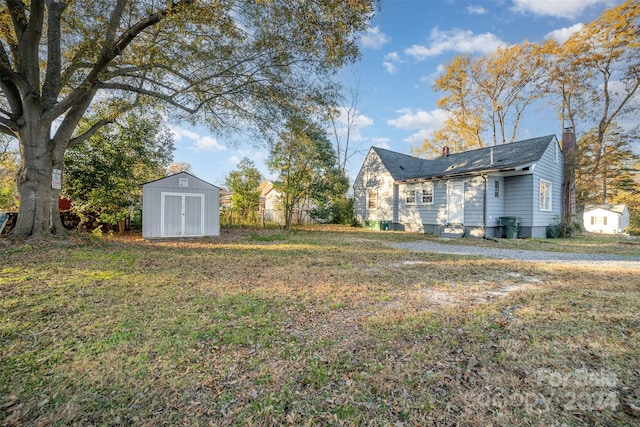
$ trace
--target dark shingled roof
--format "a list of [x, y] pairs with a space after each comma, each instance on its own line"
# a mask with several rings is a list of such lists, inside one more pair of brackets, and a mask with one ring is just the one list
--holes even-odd
[[[478, 173], [485, 171], [497, 171], [512, 170], [539, 161], [546, 149], [553, 140], [557, 141], [555, 135], [544, 136], [491, 147], [467, 151], [433, 159], [422, 159], [375, 147], [372, 148], [378, 155], [386, 168], [396, 181], [408, 181], [427, 178], [446, 177]], [[491, 161], [491, 151], [493, 151], [493, 165]]]

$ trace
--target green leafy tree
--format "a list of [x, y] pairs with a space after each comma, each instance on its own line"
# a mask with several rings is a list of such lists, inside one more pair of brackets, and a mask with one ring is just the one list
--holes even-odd
[[230, 172], [225, 182], [226, 185], [232, 193], [231, 198], [233, 204], [233, 208], [241, 213], [243, 219], [247, 219], [251, 215], [255, 215], [259, 207], [260, 199], [260, 189], [258, 188], [263, 178], [259, 171], [251, 160], [247, 158], [243, 158], [237, 165], [237, 170]]
[[279, 178], [274, 184], [274, 188], [282, 194], [280, 202], [284, 212], [286, 229], [291, 229], [295, 213], [310, 205], [314, 205], [320, 209], [327, 209], [333, 199], [337, 196], [344, 195], [348, 187], [348, 180], [337, 166], [335, 151], [325, 132], [319, 125], [299, 116], [293, 116], [286, 125], [284, 130], [272, 148], [268, 161], [268, 166], [271, 171], [278, 173]]
[[152, 117], [136, 114], [130, 114], [122, 121], [113, 126], [105, 127], [88, 139], [86, 143], [69, 149], [65, 156], [65, 170], [62, 194], [72, 201], [73, 210], [82, 218], [86, 218], [89, 214], [96, 214], [100, 222], [113, 226], [124, 220], [130, 212], [130, 208], [139, 203], [141, 195], [141, 184], [164, 176], [166, 168], [172, 160], [173, 142], [171, 134], [157, 117]]
[[32, 0], [0, 0], [0, 132], [18, 140], [22, 157], [16, 177], [21, 201], [17, 224], [12, 232], [13, 237], [49, 239], [66, 234], [57, 213], [58, 190], [52, 189], [52, 169], [63, 169], [65, 151], [85, 142], [102, 127], [136, 105], [152, 108], [163, 107], [166, 114], [174, 119], [205, 122], [215, 131], [252, 127], [264, 133], [283, 120], [282, 111], [292, 105], [317, 107], [332, 104], [337, 92], [332, 80], [336, 69], [359, 58], [356, 32], [364, 31], [378, 0], [282, 0], [247, 1], [243, 0], [202, 1], [196, 0]]

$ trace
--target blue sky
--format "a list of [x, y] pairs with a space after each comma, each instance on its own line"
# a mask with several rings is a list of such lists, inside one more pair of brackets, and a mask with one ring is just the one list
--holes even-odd
[[[606, 9], [621, 4], [621, 0], [395, 0], [382, 0], [381, 11], [374, 16], [369, 29], [360, 39], [362, 58], [360, 62], [342, 71], [340, 75], [346, 87], [353, 87], [359, 82], [358, 98], [359, 122], [351, 141], [360, 148], [361, 154], [353, 157], [348, 167], [351, 179], [355, 177], [369, 148], [374, 145], [409, 154], [411, 147], [418, 147], [429, 133], [441, 127], [444, 115], [435, 105], [442, 94], [432, 91], [432, 84], [446, 63], [460, 53], [479, 55], [489, 53], [501, 46], [521, 43], [525, 40], [536, 42], [552, 37], [563, 41], [582, 24], [590, 22], [596, 18]], [[231, 141], [210, 133], [205, 128], [171, 124], [176, 146], [174, 161], [191, 163], [193, 174], [211, 183], [222, 186], [226, 177], [243, 157], [251, 159], [266, 178], [275, 179], [264, 164], [268, 154], [267, 148], [247, 144], [233, 145]], [[561, 135], [560, 123], [552, 110], [534, 110], [521, 125], [518, 139], [552, 134]]]

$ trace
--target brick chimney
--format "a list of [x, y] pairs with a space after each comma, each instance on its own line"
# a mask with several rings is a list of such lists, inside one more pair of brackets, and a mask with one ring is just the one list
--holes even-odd
[[575, 185], [575, 170], [577, 166], [577, 150], [576, 137], [572, 127], [564, 129], [562, 136], [563, 166], [563, 193], [562, 220], [563, 224], [573, 224], [576, 220], [576, 208]]
[[450, 151], [448, 146], [443, 146], [442, 148], [441, 157], [448, 157], [449, 155], [449, 151]]

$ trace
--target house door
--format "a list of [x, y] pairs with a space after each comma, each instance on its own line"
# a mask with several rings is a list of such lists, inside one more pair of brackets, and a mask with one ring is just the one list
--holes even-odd
[[464, 182], [457, 182], [455, 183], [451, 183], [448, 187], [447, 208], [448, 224], [464, 224]]
[[204, 235], [204, 194], [163, 193], [161, 200], [161, 223], [162, 237], [183, 237], [190, 236], [195, 237]]

